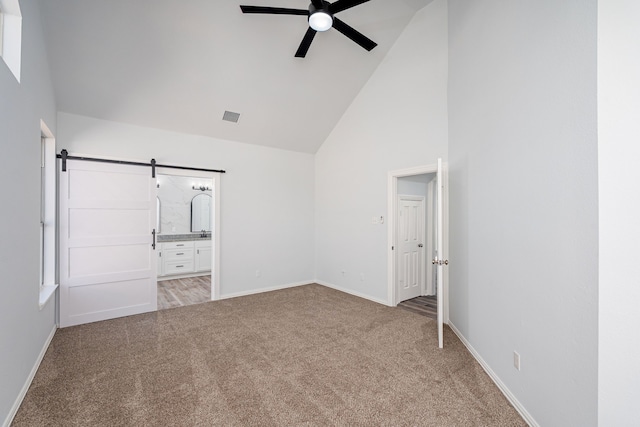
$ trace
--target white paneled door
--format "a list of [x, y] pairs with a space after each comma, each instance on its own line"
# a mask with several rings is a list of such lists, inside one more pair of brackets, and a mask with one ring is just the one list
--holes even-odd
[[424, 197], [406, 196], [400, 195], [398, 199], [398, 223], [397, 280], [397, 302], [403, 301], [420, 296], [424, 287], [425, 273], [424, 233], [425, 227], [425, 201]]
[[67, 160], [67, 171], [60, 171], [60, 326], [65, 327], [157, 310], [157, 279], [155, 243], [156, 203], [156, 179], [151, 177], [151, 167], [72, 160]]

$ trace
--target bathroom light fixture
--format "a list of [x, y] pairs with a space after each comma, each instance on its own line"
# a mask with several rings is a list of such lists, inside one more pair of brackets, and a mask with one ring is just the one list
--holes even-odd
[[207, 186], [201, 185], [195, 185], [195, 183], [192, 187], [193, 190], [206, 191], [211, 191], [211, 188]]

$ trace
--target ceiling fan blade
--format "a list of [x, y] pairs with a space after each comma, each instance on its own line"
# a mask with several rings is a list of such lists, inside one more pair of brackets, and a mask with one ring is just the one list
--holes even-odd
[[333, 28], [340, 32], [347, 37], [368, 51], [370, 51], [378, 45], [376, 43], [345, 23], [334, 16], [333, 19]]
[[337, 13], [358, 5], [370, 1], [368, 0], [339, 0], [329, 5], [329, 11], [333, 14]]
[[316, 34], [316, 31], [310, 27], [309, 27], [294, 57], [304, 58]]
[[307, 16], [309, 13], [307, 9], [299, 9], [285, 8], [271, 7], [253, 6], [239, 5], [243, 13], [264, 14], [269, 14], [292, 15], [302, 15]]

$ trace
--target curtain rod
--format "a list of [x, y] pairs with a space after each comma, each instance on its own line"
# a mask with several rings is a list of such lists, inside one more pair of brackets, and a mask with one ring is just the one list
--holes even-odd
[[225, 170], [206, 169], [202, 168], [186, 167], [173, 165], [157, 164], [155, 159], [151, 159], [150, 163], [128, 161], [96, 158], [79, 156], [70, 156], [67, 150], [63, 149], [60, 154], [57, 154], [56, 157], [62, 160], [62, 171], [66, 172], [67, 169], [66, 164], [66, 160], [73, 160], [92, 161], [97, 162], [118, 164], [142, 166], [148, 166], [152, 168], [152, 177], [155, 178], [156, 174], [155, 169], [158, 167], [196, 171], [222, 173], [226, 173]]

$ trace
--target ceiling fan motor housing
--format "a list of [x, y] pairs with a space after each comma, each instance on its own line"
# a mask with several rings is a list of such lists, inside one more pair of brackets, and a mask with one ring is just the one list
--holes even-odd
[[323, 0], [321, 9], [317, 7], [312, 3], [310, 4], [309, 9], [309, 14], [308, 18], [309, 24], [314, 30], [319, 31], [325, 31], [331, 28], [333, 24], [333, 14], [329, 10], [329, 5], [331, 4], [324, 0]]
[[324, 12], [329, 15], [332, 16], [332, 15], [329, 11], [329, 9], [330, 3], [324, 0], [322, 2], [322, 8], [317, 8], [312, 2], [309, 6], [309, 15], [311, 15], [317, 12]]

